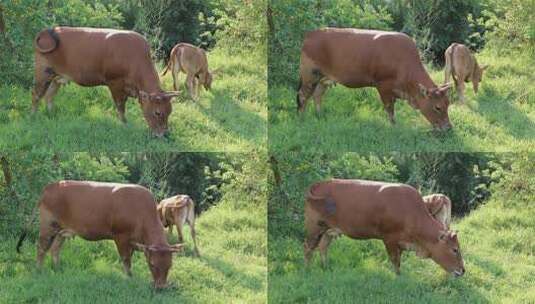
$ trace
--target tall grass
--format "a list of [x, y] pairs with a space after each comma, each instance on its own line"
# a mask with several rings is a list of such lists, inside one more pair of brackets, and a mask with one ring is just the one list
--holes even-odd
[[284, 236], [270, 234], [269, 243], [269, 288], [268, 295], [269, 303], [472, 303], [535, 303], [535, 225], [535, 206], [530, 204], [491, 200], [465, 218], [454, 221], [451, 228], [459, 230], [459, 239], [467, 273], [462, 277], [456, 279], [446, 273], [434, 262], [417, 258], [414, 253], [404, 253], [402, 257], [401, 275], [397, 277], [393, 272], [382, 242], [375, 240], [357, 241], [344, 237], [334, 241], [329, 248], [329, 267], [325, 270], [321, 269], [317, 252], [311, 267], [307, 270], [303, 267], [302, 241]]
[[[358, 89], [349, 89], [339, 85], [327, 91], [323, 99], [321, 116], [317, 117], [314, 113], [313, 100], [309, 101], [308, 110], [302, 118], [297, 114], [295, 101], [296, 89], [293, 85], [269, 87], [269, 147], [274, 150], [311, 151], [449, 151], [529, 151], [535, 148], [535, 88], [532, 84], [535, 80], [535, 75], [531, 68], [535, 63], [532, 57], [518, 52], [498, 53], [488, 49], [477, 55], [479, 63], [491, 65], [486, 72], [478, 94], [474, 95], [471, 84], [467, 84], [466, 95], [467, 102], [464, 106], [455, 101], [449, 108], [449, 116], [454, 128], [445, 134], [436, 134], [431, 132], [431, 126], [419, 111], [414, 111], [405, 101], [397, 101], [396, 106], [396, 125], [392, 126], [388, 121], [378, 94], [374, 88]], [[442, 70], [433, 70], [428, 67], [432, 77], [437, 84], [443, 83], [444, 77]], [[456, 100], [455, 93], [449, 100]]]
[[[196, 229], [201, 258], [195, 258], [188, 227], [184, 233], [186, 246], [186, 250], [175, 257], [168, 278], [173, 287], [157, 293], [150, 286], [152, 279], [143, 254], [135, 253], [133, 259], [133, 278], [128, 278], [122, 271], [122, 265], [113, 241], [89, 242], [78, 238], [67, 240], [61, 253], [61, 264], [58, 270], [52, 270], [49, 255], [42, 270], [37, 270], [35, 264], [36, 247], [34, 241], [27, 241], [20, 256], [15, 253], [16, 236], [8, 236], [0, 244], [0, 302], [5, 303], [201, 303], [265, 303], [267, 286], [267, 272], [266, 207], [252, 204], [241, 204], [231, 201], [224, 201], [204, 213], [198, 218]], [[177, 243], [176, 230], [169, 239], [171, 243]]]
[[[190, 100], [182, 83], [181, 88], [183, 93], [173, 104], [173, 109], [169, 123], [171, 135], [169, 139], [153, 138], [145, 121], [136, 100], [131, 98], [127, 103], [126, 115], [128, 122], [125, 126], [119, 121], [111, 95], [106, 87], [84, 88], [73, 83], [61, 88], [54, 100], [55, 109], [50, 113], [46, 111], [43, 100], [38, 113], [31, 115], [31, 95], [30, 90], [14, 86], [0, 86], [0, 150], [91, 151], [247, 151], [254, 149], [265, 149], [267, 129], [266, 92], [266, 63], [257, 56], [243, 56], [228, 53], [219, 48], [208, 55], [211, 69], [221, 68], [221, 73], [215, 78], [211, 92], [202, 91], [200, 100], [197, 104]], [[172, 90], [172, 79], [169, 73], [162, 79], [163, 89]], [[182, 74], [182, 82], [186, 78]]]

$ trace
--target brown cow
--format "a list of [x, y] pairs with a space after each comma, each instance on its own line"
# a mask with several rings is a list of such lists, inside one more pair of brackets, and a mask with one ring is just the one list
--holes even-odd
[[443, 224], [448, 231], [450, 226], [451, 220], [451, 207], [452, 209], [451, 200], [446, 195], [440, 194], [433, 194], [422, 197], [422, 198], [429, 212], [435, 219]]
[[206, 53], [203, 49], [199, 48], [187, 43], [177, 43], [171, 51], [168, 63], [162, 75], [163, 77], [170, 69], [173, 79], [174, 90], [178, 91], [179, 87], [177, 83], [179, 79], [179, 73], [183, 71], [187, 76], [185, 83], [191, 98], [197, 101], [200, 85], [203, 85], [206, 90], [210, 90], [213, 78], [213, 73], [209, 71]]
[[473, 85], [474, 92], [477, 93], [479, 84], [481, 82], [483, 73], [487, 66], [479, 66], [475, 57], [465, 45], [457, 43], [452, 43], [446, 50], [444, 55], [445, 57], [445, 83], [450, 82], [450, 75], [454, 80], [455, 84], [461, 103], [464, 103], [464, 93], [465, 87], [464, 83], [471, 81]]
[[394, 104], [397, 98], [406, 99], [413, 108], [418, 109], [434, 127], [445, 130], [451, 128], [448, 116], [448, 108], [449, 104], [447, 92], [451, 85], [436, 86], [424, 68], [413, 40], [403, 33], [370, 30], [331, 28], [327, 28], [308, 32], [305, 37], [301, 53], [300, 72], [300, 83], [297, 96], [298, 111], [304, 112], [308, 99], [313, 96], [318, 114], [320, 110], [321, 98], [329, 86], [334, 83], [339, 83], [350, 88], [373, 87], [377, 88], [390, 121], [394, 124]]
[[448, 272], [458, 276], [464, 275], [465, 270], [456, 233], [444, 229], [443, 225], [434, 219], [427, 210], [418, 191], [412, 187], [407, 185], [360, 180], [334, 180], [314, 183], [309, 189], [306, 195], [305, 210], [305, 219], [306, 237], [304, 247], [305, 261], [308, 265], [314, 251], [318, 246], [325, 267], [328, 247], [334, 235], [343, 234], [354, 239], [379, 239], [383, 241], [396, 273], [400, 274], [400, 258], [403, 250], [415, 250], [419, 257], [430, 258]]
[[161, 89], [158, 75], [151, 60], [149, 44], [143, 36], [135, 32], [109, 29], [80, 28], [66, 27], [56, 27], [52, 29], [46, 29], [37, 34], [34, 43], [35, 65], [35, 85], [32, 93], [33, 113], [37, 110], [40, 99], [44, 97], [47, 102], [49, 111], [52, 107], [52, 100], [61, 85], [71, 80], [80, 85], [89, 87], [103, 85], [108, 86], [116, 106], [120, 120], [126, 123], [125, 112], [125, 104], [128, 97], [137, 97], [143, 112], [144, 117], [154, 134], [159, 137], [165, 134], [168, 128], [168, 118], [172, 110], [171, 100], [174, 96], [178, 96], [177, 92], [165, 92]]
[[157, 209], [161, 221], [164, 227], [169, 227], [169, 233], [172, 234], [173, 226], [175, 224], [180, 244], [184, 242], [183, 234], [182, 233], [184, 224], [187, 223], [190, 227], [190, 231], [194, 246], [194, 252], [196, 256], [200, 256], [197, 246], [196, 240], [195, 223], [195, 205], [192, 199], [187, 195], [178, 195], [162, 200], [158, 206]]
[[[163, 227], [157, 214], [155, 201], [150, 191], [140, 185], [107, 183], [84, 181], [60, 181], [49, 185], [45, 187], [38, 204], [40, 215], [40, 232], [37, 259], [37, 263], [40, 268], [47, 252], [50, 248], [54, 266], [58, 266], [61, 247], [66, 237], [74, 235], [90, 241], [94, 241], [110, 239], [114, 240], [123, 263], [124, 269], [127, 275], [131, 277], [131, 257], [135, 249], [143, 251], [153, 277], [155, 288], [162, 288], [166, 286], [167, 276], [172, 263], [172, 253], [180, 250], [182, 245], [170, 246], [167, 242]], [[20, 254], [20, 247], [26, 235], [24, 231], [18, 242], [17, 250]], [[32, 222], [35, 218], [37, 207], [32, 217]]]

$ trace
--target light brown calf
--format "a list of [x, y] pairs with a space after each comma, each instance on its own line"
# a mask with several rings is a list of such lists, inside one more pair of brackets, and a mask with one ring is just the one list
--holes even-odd
[[440, 194], [432, 194], [425, 196], [422, 198], [430, 214], [438, 221], [442, 223], [445, 227], [448, 231], [450, 226], [451, 220], [451, 210], [452, 206], [451, 201], [446, 195]]
[[194, 100], [198, 100], [199, 88], [202, 84], [206, 90], [210, 90], [213, 77], [213, 73], [209, 72], [206, 52], [202, 49], [186, 43], [179, 43], [172, 49], [167, 66], [162, 75], [165, 75], [169, 69], [170, 70], [173, 78], [173, 85], [175, 90], [177, 91], [178, 87], [177, 83], [179, 79], [179, 73], [183, 71], [187, 76], [185, 83], [190, 96]]
[[482, 79], [483, 71], [489, 66], [479, 66], [475, 57], [465, 45], [457, 43], [453, 43], [445, 50], [445, 78], [444, 83], [449, 83], [451, 75], [453, 77], [458, 95], [461, 103], [464, 103], [464, 97], [465, 83], [472, 81], [474, 92], [478, 93], [478, 86]]
[[190, 226], [190, 230], [194, 245], [194, 252], [196, 256], [200, 256], [197, 246], [196, 240], [195, 223], [195, 214], [194, 210], [195, 208], [193, 200], [187, 195], [177, 195], [161, 201], [157, 208], [160, 219], [164, 227], [169, 227], [169, 233], [172, 234], [173, 226], [175, 224], [177, 231], [180, 244], [184, 242], [182, 231], [183, 231], [183, 226], [186, 222]]

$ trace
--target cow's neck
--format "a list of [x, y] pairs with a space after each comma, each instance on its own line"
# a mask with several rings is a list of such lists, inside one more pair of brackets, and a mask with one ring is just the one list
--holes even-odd
[[144, 228], [143, 235], [143, 244], [148, 245], [168, 245], [163, 228], [159, 221], [158, 222], [154, 222]]
[[430, 215], [426, 214], [427, 216], [423, 217], [419, 222], [419, 227], [417, 227], [415, 234], [415, 239], [420, 245], [425, 247], [425, 244], [431, 243], [435, 243], [438, 241], [441, 234], [444, 230], [443, 225], [437, 221]]
[[146, 67], [139, 73], [140, 77], [137, 84], [137, 89], [149, 93], [158, 93], [162, 92], [158, 75], [156, 71], [152, 65]]

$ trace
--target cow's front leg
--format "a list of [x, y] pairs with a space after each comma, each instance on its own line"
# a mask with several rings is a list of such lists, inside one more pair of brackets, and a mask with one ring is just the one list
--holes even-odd
[[124, 87], [120, 84], [113, 84], [109, 86], [109, 88], [111, 93], [116, 107], [119, 119], [124, 123], [128, 122], [127, 121], [125, 115], [125, 111], [126, 101], [128, 97], [124, 90]]
[[387, 86], [380, 86], [378, 89], [381, 98], [383, 103], [384, 109], [387, 115], [389, 120], [393, 125], [395, 124], [394, 113], [395, 95], [391, 88]]
[[401, 253], [401, 249], [398, 244], [397, 242], [384, 240], [384, 244], [395, 272], [398, 275], [400, 275], [400, 267]]
[[129, 276], [132, 276], [131, 267], [131, 259], [133, 252], [133, 248], [127, 238], [117, 238], [119, 239], [115, 239], [115, 242], [120, 256], [123, 264], [123, 269], [125, 273]]

